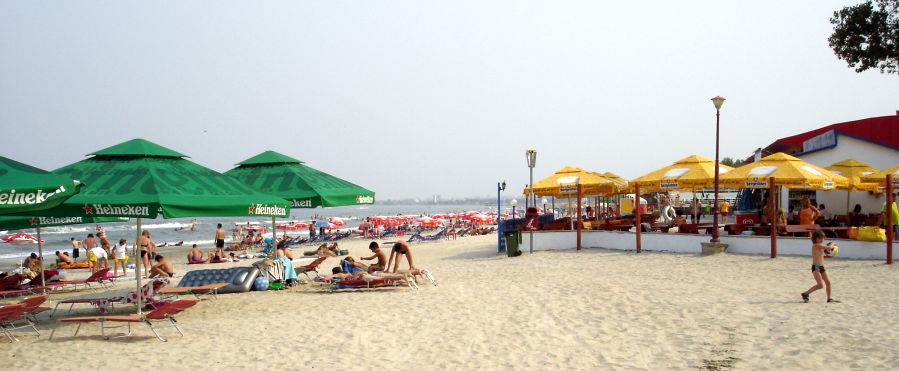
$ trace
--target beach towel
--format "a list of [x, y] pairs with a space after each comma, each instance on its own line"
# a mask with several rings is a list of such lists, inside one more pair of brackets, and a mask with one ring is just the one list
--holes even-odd
[[353, 263], [346, 260], [342, 260], [340, 261], [340, 265], [341, 269], [346, 273], [363, 272], [367, 271], [364, 268], [353, 265]]

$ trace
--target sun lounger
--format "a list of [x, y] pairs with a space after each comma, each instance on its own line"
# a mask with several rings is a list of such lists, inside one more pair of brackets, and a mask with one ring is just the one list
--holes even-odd
[[33, 322], [37, 322], [36, 315], [43, 312], [51, 310], [51, 308], [47, 307], [41, 307], [42, 304], [47, 301], [48, 297], [47, 295], [38, 295], [25, 298], [18, 303], [25, 306], [25, 311], [26, 317], [33, 321]]
[[189, 294], [193, 294], [197, 299], [201, 299], [201, 295], [210, 295], [215, 299], [217, 296], [218, 290], [228, 285], [228, 283], [221, 282], [223, 283], [215, 283], [199, 286], [168, 287], [161, 288], [155, 293], [164, 297], [171, 296]]
[[360, 277], [347, 279], [331, 278], [331, 279], [319, 276], [314, 279], [315, 282], [319, 282], [325, 290], [332, 292], [344, 289], [373, 289], [387, 287], [397, 287], [406, 286], [413, 290], [417, 290], [418, 286], [412, 278], [408, 274], [382, 273], [377, 276], [366, 274]]
[[51, 283], [47, 286], [67, 286], [72, 285], [76, 291], [79, 285], [83, 285], [87, 288], [93, 289], [92, 284], [96, 284], [104, 288], [108, 288], [109, 287], [108, 283], [112, 283], [112, 279], [106, 278], [111, 268], [104, 268], [94, 273], [86, 279], [76, 280], [63, 280]]
[[[89, 304], [97, 307], [99, 313], [104, 314], [108, 313], [116, 303], [136, 303], [138, 298], [138, 293], [132, 291], [122, 295], [109, 295], [100, 297], [77, 298], [58, 301], [51, 314], [50, 317], [54, 316], [59, 306], [65, 304], [71, 304], [67, 313], [71, 311], [75, 304]], [[169, 278], [157, 278], [152, 280], [143, 286], [140, 293], [142, 303], [146, 303], [146, 307], [154, 308], [160, 303], [153, 298], [155, 292], [170, 284]]]
[[31, 328], [39, 337], [40, 335], [34, 324], [28, 317], [28, 306], [18, 303], [14, 304], [0, 306], [0, 330], [12, 341], [16, 342], [20, 341], [12, 334], [12, 331], [23, 328]]
[[296, 274], [303, 274], [307, 276], [311, 281], [312, 277], [309, 274], [309, 272], [313, 272], [318, 273], [317, 269], [321, 264], [324, 261], [329, 257], [325, 256], [321, 256], [312, 262], [304, 266], [294, 267]]
[[[89, 323], [99, 322], [101, 326], [101, 336], [108, 340], [111, 338], [105, 335], [106, 323], [111, 322], [126, 323], [128, 328], [128, 333], [122, 336], [126, 337], [132, 335], [131, 323], [142, 323], [146, 324], [156, 337], [161, 341], [166, 342], [167, 340], [161, 337], [153, 323], [166, 323], [177, 330], [181, 336], [185, 336], [174, 317], [174, 315], [179, 313], [186, 309], [195, 305], [199, 300], [178, 300], [166, 304], [147, 313], [143, 316], [139, 316], [135, 314], [130, 315], [116, 316], [72, 317], [60, 320], [60, 323], [78, 323], [73, 339], [77, 335], [82, 324]], [[51, 340], [55, 332], [59, 327], [58, 325], [51, 333], [50, 338]]]

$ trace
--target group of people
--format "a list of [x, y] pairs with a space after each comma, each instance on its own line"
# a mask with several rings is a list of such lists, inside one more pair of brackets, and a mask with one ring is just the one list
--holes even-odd
[[[364, 257], [360, 260], [370, 261], [374, 261], [370, 264], [355, 261], [355, 259], [349, 256], [345, 258], [343, 263], [339, 266], [333, 268], [331, 275], [324, 277], [330, 279], [337, 278], [344, 279], [348, 279], [377, 272], [398, 273], [402, 273], [406, 272], [415, 275], [417, 269], [414, 262], [410, 246], [405, 242], [401, 241], [394, 243], [390, 251], [389, 257], [384, 253], [377, 242], [373, 241], [368, 246], [373, 255]], [[408, 265], [408, 270], [400, 270], [400, 266], [403, 259], [407, 259]]]
[[56, 251], [56, 262], [59, 267], [73, 266], [77, 263], [80, 256], [81, 248], [85, 251], [86, 262], [92, 273], [101, 269], [110, 268], [110, 260], [113, 260], [113, 274], [118, 275], [119, 268], [121, 271], [121, 275], [125, 275], [125, 270], [126, 264], [129, 258], [127, 251], [127, 241], [121, 238], [116, 245], [112, 245], [104, 231], [100, 228], [96, 236], [92, 233], [88, 234], [84, 240], [78, 240], [73, 237], [70, 240], [72, 248], [72, 253]]

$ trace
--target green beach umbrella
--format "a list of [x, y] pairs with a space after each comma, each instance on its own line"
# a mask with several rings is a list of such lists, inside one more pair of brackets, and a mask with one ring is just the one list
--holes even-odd
[[87, 184], [79, 194], [69, 199], [57, 208], [40, 212], [39, 216], [65, 216], [155, 218], [160, 214], [167, 218], [218, 216], [262, 216], [287, 217], [290, 205], [283, 199], [257, 191], [228, 176], [219, 173], [185, 159], [185, 155], [142, 139], [134, 139], [90, 154], [89, 158], [55, 170], [56, 174], [78, 178]]
[[261, 191], [287, 199], [293, 208], [306, 208], [342, 206], [361, 204], [373, 204], [375, 199], [375, 193], [352, 183], [307, 166], [300, 160], [272, 151], [267, 151], [262, 153], [237, 164], [237, 167], [224, 173]]
[[56, 174], [0, 156], [0, 215], [33, 211], [55, 207], [73, 195], [77, 194], [82, 186], [81, 182], [68, 177]]
[[[142, 218], [155, 218], [160, 214], [165, 218], [216, 216], [257, 216], [288, 217], [290, 205], [286, 200], [259, 192], [250, 188], [233, 178], [219, 173], [185, 159], [185, 155], [142, 139], [134, 139], [91, 153], [92, 157], [55, 170], [57, 174], [85, 179], [86, 186], [78, 195], [69, 199], [59, 207], [41, 212], [39, 216], [55, 216], [128, 217], [137, 218], [135, 246], [140, 242]], [[141, 259], [137, 258], [135, 268], [137, 291], [141, 286]], [[139, 315], [142, 308], [138, 297], [137, 307]]]

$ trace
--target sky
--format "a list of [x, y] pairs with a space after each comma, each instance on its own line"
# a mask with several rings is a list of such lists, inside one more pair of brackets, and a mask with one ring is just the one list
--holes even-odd
[[2, 0], [0, 6], [0, 124], [6, 136], [0, 154], [50, 171], [82, 159], [86, 154], [134, 138], [143, 138], [188, 155], [191, 160], [220, 172], [267, 149], [297, 158], [316, 168], [375, 191], [378, 199], [485, 197], [495, 195], [497, 182], [508, 182], [507, 196], [519, 193], [530, 180], [524, 151], [533, 147], [538, 153], [534, 176], [536, 181], [567, 165], [634, 178], [692, 154], [714, 158], [715, 110], [709, 98], [720, 95], [727, 99], [721, 111], [720, 156], [742, 158], [777, 139], [839, 122], [895, 114], [899, 107], [899, 77], [872, 71], [857, 73], [835, 57], [827, 42], [832, 12], [857, 1], [639, 2], [562, 1], [79, 1], [54, 2]]

